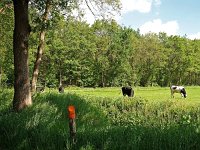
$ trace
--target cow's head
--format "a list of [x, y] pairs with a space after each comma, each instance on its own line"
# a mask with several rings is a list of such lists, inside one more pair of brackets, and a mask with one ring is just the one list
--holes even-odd
[[185, 88], [181, 89], [180, 93], [184, 96], [185, 99], [187, 96], [185, 89], [183, 89]]

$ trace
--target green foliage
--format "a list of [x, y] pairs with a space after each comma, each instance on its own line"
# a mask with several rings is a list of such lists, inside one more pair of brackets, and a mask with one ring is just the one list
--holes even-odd
[[[151, 86], [167, 86], [174, 84], [199, 85], [199, 79], [200, 75], [199, 68], [199, 40], [190, 40], [184, 37], [176, 36], [172, 36], [168, 37], [165, 33], [154, 34], [140, 35], [139, 31], [135, 31], [130, 28], [120, 26], [113, 20], [98, 20], [91, 26], [84, 22], [81, 22], [71, 17], [65, 19], [60, 15], [58, 15], [47, 35], [46, 40], [45, 54], [40, 70], [39, 81], [42, 80], [47, 84], [52, 84], [57, 85], [59, 82], [59, 75], [62, 74], [62, 80], [64, 85], [71, 85], [89, 87], [101, 87], [120, 86], [128, 84], [130, 85]], [[34, 33], [31, 42], [35, 47], [36, 37]], [[33, 62], [31, 58], [31, 67]]]
[[[168, 36], [164, 33], [155, 34], [151, 33], [145, 35], [141, 35], [139, 30], [135, 31], [129, 27], [124, 27], [117, 24], [115, 20], [96, 20], [94, 24], [90, 25], [80, 19], [71, 16], [70, 12], [66, 12], [64, 17], [61, 10], [69, 9], [69, 11], [79, 8], [82, 1], [56, 1], [51, 1], [52, 8], [52, 12], [49, 16], [49, 20], [46, 24], [47, 33], [46, 34], [46, 42], [45, 49], [40, 68], [38, 80], [38, 84], [53, 86], [58, 86], [60, 75], [62, 79], [63, 84], [67, 86], [73, 85], [81, 87], [107, 87], [127, 85], [152, 86], [168, 86], [172, 84], [189, 85], [200, 85], [200, 40], [190, 40], [185, 37], [175, 36]], [[13, 84], [13, 68], [12, 45], [13, 23], [13, 10], [9, 6], [0, 17], [1, 23], [0, 30], [1, 39], [0, 48], [1, 55], [0, 58], [0, 86], [4, 83], [8, 85]], [[31, 1], [30, 6], [30, 19], [32, 30], [29, 40], [29, 48], [30, 74], [32, 71], [38, 45], [38, 33], [41, 27], [41, 16], [44, 12], [45, 5], [45, 1]], [[112, 4], [111, 1], [105, 1], [105, 4], [100, 1], [92, 1], [97, 4], [102, 4], [102, 8], [107, 5]], [[113, 2], [117, 9], [118, 0]], [[65, 6], [69, 2], [68, 7], [64, 8], [61, 5]], [[2, 4], [1, 7], [6, 4]]]
[[4, 11], [0, 12], [0, 38], [1, 36], [0, 49], [0, 87], [5, 86], [7, 82], [8, 85], [13, 84], [13, 67], [13, 59], [12, 46], [13, 38], [12, 40], [13, 32], [13, 28], [14, 24], [13, 17], [14, 17], [13, 13], [13, 9], [11, 1], [5, 1], [3, 0], [0, 5], [0, 7]]

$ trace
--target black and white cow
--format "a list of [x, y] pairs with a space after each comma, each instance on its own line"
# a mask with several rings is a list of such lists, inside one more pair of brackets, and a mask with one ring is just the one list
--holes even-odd
[[122, 92], [123, 96], [127, 96], [126, 95], [129, 97], [133, 97], [134, 95], [134, 89], [133, 91], [132, 87], [128, 86], [124, 87], [122, 87]]
[[185, 88], [182, 86], [177, 86], [173, 85], [170, 87], [171, 93], [171, 97], [175, 98], [174, 97], [174, 93], [179, 93], [183, 96], [182, 97], [186, 98], [187, 95], [186, 92]]

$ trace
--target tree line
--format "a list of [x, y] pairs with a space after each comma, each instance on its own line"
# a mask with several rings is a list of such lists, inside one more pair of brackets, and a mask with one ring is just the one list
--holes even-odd
[[195, 85], [200, 85], [200, 61], [200, 40], [191, 40], [186, 37], [176, 36], [167, 36], [166, 33], [161, 33], [157, 34], [151, 33], [145, 35], [141, 35], [139, 30], [134, 30], [129, 27], [120, 26], [115, 20], [98, 20], [91, 26], [84, 22], [81, 22], [73, 19], [66, 21], [63, 19], [48, 32], [45, 51], [45, 55], [42, 64], [40, 79], [47, 84], [53, 84], [57, 85], [60, 79], [66, 85], [71, 85], [91, 87], [95, 86], [100, 87], [121, 86], [126, 84], [138, 86], [168, 86], [172, 84]]
[[[96, 20], [94, 24], [90, 25], [83, 21], [80, 21], [72, 17], [65, 18], [62, 16], [58, 15], [55, 21], [49, 25], [45, 43], [45, 52], [43, 57], [41, 60], [41, 66], [38, 78], [38, 85], [52, 86], [54, 87], [58, 86], [60, 82], [66, 86], [71, 85], [87, 87], [97, 87], [120, 86], [127, 84], [142, 86], [168, 86], [171, 84], [198, 85], [200, 84], [200, 40], [189, 40], [186, 36], [169, 36], [165, 33], [158, 33], [160, 34], [151, 33], [144, 35], [140, 34], [140, 30], [135, 30], [129, 27], [121, 26], [114, 20]], [[8, 84], [13, 85], [14, 80], [12, 54], [9, 52], [12, 51], [12, 30], [3, 34], [5, 41], [1, 45], [1, 84], [5, 83]], [[31, 33], [29, 41], [30, 57], [30, 70], [33, 70], [35, 58], [37, 57], [36, 52], [38, 45], [38, 38], [39, 30], [37, 29]], [[11, 28], [13, 21], [9, 18], [7, 23]], [[31, 19], [35, 19], [33, 16]]]
[[[68, 11], [66, 15], [62, 15], [65, 2], [58, 4], [53, 1], [32, 1], [24, 0], [26, 3], [26, 13], [20, 11], [18, 2], [12, 1], [17, 7], [11, 7], [9, 2], [1, 8], [0, 17], [0, 32], [1, 36], [0, 49], [0, 86], [16, 86], [16, 90], [22, 91], [24, 87], [20, 88], [21, 82], [16, 82], [17, 78], [22, 79], [21, 77], [27, 73], [31, 80], [24, 80], [23, 83], [30, 82], [33, 90], [38, 85], [53, 87], [58, 87], [58, 85], [63, 85], [67, 86], [72, 85], [84, 87], [100, 87], [121, 86], [127, 84], [137, 86], [168, 86], [172, 84], [200, 85], [200, 40], [191, 40], [184, 36], [180, 36], [176, 35], [170, 36], [162, 32], [158, 34], [152, 33], [142, 35], [139, 30], [135, 30], [129, 27], [119, 25], [114, 19], [105, 19], [97, 20], [91, 25], [77, 17], [73, 17]], [[14, 9], [19, 16], [27, 18], [25, 22], [18, 22], [19, 30], [22, 29], [17, 35], [15, 32], [17, 19], [21, 20], [14, 15]], [[79, 5], [74, 2], [70, 2], [74, 5], [66, 5], [67, 10], [72, 10]], [[20, 63], [20, 58], [26, 58], [26, 61], [24, 61]], [[30, 8], [28, 13], [28, 1], [30, 6], [35, 6]], [[21, 33], [24, 33], [24, 28], [26, 32], [25, 38]], [[20, 37], [24, 43], [19, 44]], [[29, 16], [22, 16], [22, 14], [26, 14]], [[22, 69], [31, 70], [27, 72]], [[25, 48], [23, 52], [20, 50]], [[28, 63], [28, 68], [25, 67]], [[27, 21], [29, 17], [29, 24]]]

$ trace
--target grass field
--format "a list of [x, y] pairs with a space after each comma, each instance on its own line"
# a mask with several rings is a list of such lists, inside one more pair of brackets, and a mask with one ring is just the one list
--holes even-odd
[[[169, 87], [162, 88], [160, 87], [136, 87], [134, 88], [135, 94], [133, 95], [137, 98], [139, 97], [144, 99], [156, 101], [171, 100], [186, 100], [189, 102], [200, 103], [200, 96], [199, 91], [200, 93], [200, 87], [194, 86], [189, 86], [191, 87], [186, 87], [187, 97], [186, 99], [182, 98], [180, 94], [176, 93], [175, 94], [175, 98], [171, 98], [171, 95]], [[122, 95], [121, 88], [117, 87], [117, 88], [78, 88], [67, 88], [66, 87], [65, 92], [80, 94], [83, 95], [87, 95], [101, 97], [109, 97], [118, 98], [123, 97]]]
[[[33, 106], [27, 108], [20, 113], [16, 113], [11, 110], [13, 91], [8, 89], [0, 89], [0, 150], [27, 149], [46, 149], [67, 149], [94, 150], [98, 149], [119, 150], [125, 149], [138, 150], [148, 149], [157, 150], [200, 150], [200, 98], [199, 93], [200, 87], [186, 87], [188, 97], [185, 99], [181, 98], [180, 94], [176, 94], [175, 98], [171, 98], [170, 92], [169, 88], [151, 87], [144, 88], [142, 87], [134, 87], [135, 93], [134, 98], [122, 97], [121, 88], [79, 88], [71, 87], [65, 89], [65, 93], [60, 94], [57, 90], [46, 89], [44, 93], [38, 93], [33, 96]], [[67, 113], [67, 107], [73, 104], [76, 108], [77, 140], [76, 144], [70, 144], [69, 131]]]

